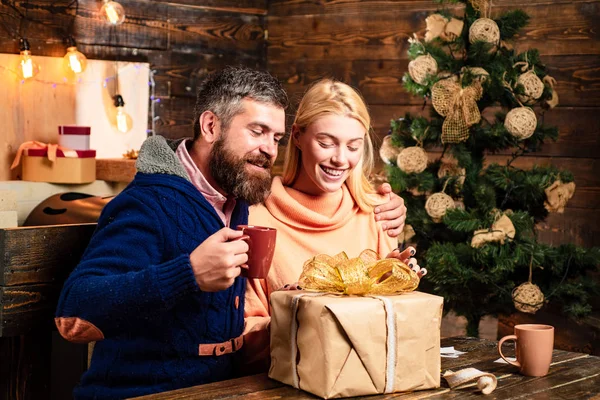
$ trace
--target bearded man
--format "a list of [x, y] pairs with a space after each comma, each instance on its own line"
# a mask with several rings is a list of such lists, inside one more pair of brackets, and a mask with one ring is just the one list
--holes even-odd
[[81, 261], [65, 283], [59, 300], [55, 322], [61, 335], [68, 340], [81, 343], [96, 341], [91, 364], [73, 393], [76, 399], [122, 399], [227, 379], [234, 376], [233, 354], [243, 346], [245, 278], [238, 276], [247, 259], [248, 244], [240, 239], [242, 232], [230, 228], [247, 222], [249, 205], [262, 202], [268, 194], [271, 182], [270, 170], [277, 155], [277, 145], [285, 133], [285, 110], [289, 101], [279, 82], [269, 74], [244, 68], [228, 68], [207, 78], [199, 88], [195, 111], [194, 138], [170, 142], [159, 136], [148, 138], [142, 146], [136, 165], [138, 172], [130, 185], [104, 207], [97, 228]]

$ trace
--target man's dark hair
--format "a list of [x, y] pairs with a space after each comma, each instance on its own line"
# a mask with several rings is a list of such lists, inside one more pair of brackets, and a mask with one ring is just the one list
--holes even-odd
[[201, 83], [198, 90], [194, 113], [194, 141], [200, 136], [199, 116], [206, 111], [211, 111], [221, 120], [222, 128], [226, 132], [234, 116], [242, 111], [242, 99], [247, 98], [286, 109], [288, 105], [288, 97], [279, 81], [267, 72], [259, 71], [243, 67], [228, 67], [210, 75]]

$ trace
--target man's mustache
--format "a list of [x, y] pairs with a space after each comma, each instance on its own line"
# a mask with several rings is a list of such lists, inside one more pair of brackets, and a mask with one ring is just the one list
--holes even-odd
[[259, 154], [261, 155], [250, 155], [245, 158], [246, 161], [250, 163], [270, 170], [273, 165], [274, 161], [270, 159], [270, 158], [263, 154]]

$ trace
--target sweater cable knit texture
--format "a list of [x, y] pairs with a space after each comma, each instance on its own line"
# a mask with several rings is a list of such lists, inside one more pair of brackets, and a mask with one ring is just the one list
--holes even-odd
[[[218, 356], [198, 356], [198, 344], [225, 342], [242, 334], [244, 324], [243, 315], [246, 278], [237, 278], [233, 286], [226, 290], [214, 293], [203, 292], [198, 288], [190, 263], [189, 254], [208, 237], [223, 227], [223, 223], [213, 208], [189, 181], [186, 173], [163, 138], [154, 137], [144, 142], [138, 162], [138, 173], [133, 182], [104, 208], [96, 230], [79, 264], [67, 280], [62, 291], [57, 310], [57, 317], [75, 317], [90, 323], [102, 332], [105, 338], [96, 343], [91, 364], [74, 393], [77, 399], [118, 399], [137, 396], [231, 378], [233, 373], [233, 354]], [[248, 208], [245, 202], [239, 200], [230, 221], [232, 226], [247, 223]]]

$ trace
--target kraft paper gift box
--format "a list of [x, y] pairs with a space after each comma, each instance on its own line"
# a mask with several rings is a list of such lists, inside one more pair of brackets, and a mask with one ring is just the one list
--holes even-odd
[[440, 328], [442, 315], [443, 297], [417, 292], [412, 292], [399, 295], [362, 297], [317, 293], [301, 293], [306, 291], [278, 291], [271, 294], [271, 363], [269, 377], [324, 398], [346, 397], [429, 389], [440, 387]]
[[30, 148], [24, 150], [22, 164], [22, 179], [26, 181], [48, 182], [55, 183], [71, 183], [76, 184], [93, 182], [96, 178], [96, 150], [69, 150], [68, 153], [74, 155], [68, 158], [61, 149], [56, 150], [56, 157], [53, 163], [48, 157], [48, 149], [38, 149]]

